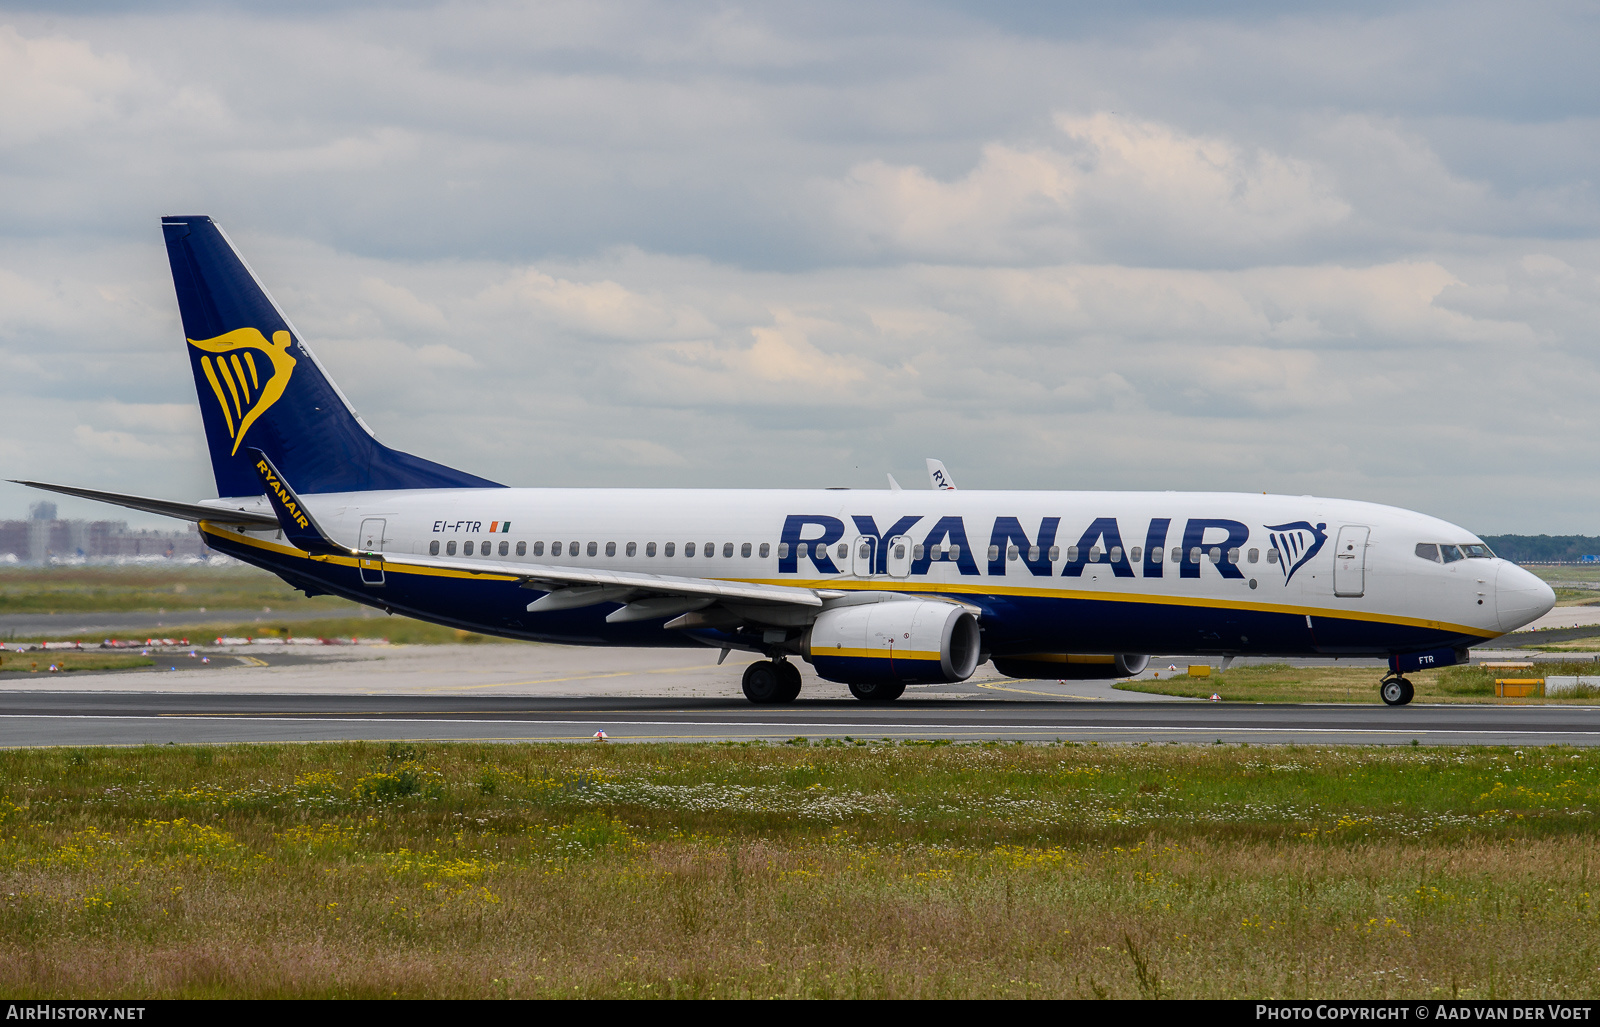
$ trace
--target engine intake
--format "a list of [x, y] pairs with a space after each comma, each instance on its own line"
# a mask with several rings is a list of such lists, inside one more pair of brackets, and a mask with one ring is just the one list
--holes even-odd
[[1069, 680], [1106, 679], [1134, 676], [1142, 672], [1149, 664], [1149, 656], [1120, 654], [1114, 655], [1084, 654], [1031, 653], [1022, 655], [992, 658], [992, 663], [998, 672], [1012, 678], [1031, 679], [1065, 679]]
[[973, 673], [979, 663], [980, 637], [977, 619], [967, 610], [948, 603], [926, 600], [901, 600], [840, 607], [821, 612], [805, 638], [804, 655], [822, 678], [845, 683], [946, 683], [963, 681]]

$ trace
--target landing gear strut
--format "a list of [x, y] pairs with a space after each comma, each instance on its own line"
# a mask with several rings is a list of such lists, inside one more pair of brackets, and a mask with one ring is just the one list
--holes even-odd
[[1402, 706], [1407, 704], [1414, 698], [1414, 689], [1412, 683], [1404, 677], [1394, 675], [1385, 678], [1380, 684], [1380, 694], [1385, 704], [1392, 706]]
[[748, 666], [743, 675], [742, 686], [747, 699], [755, 704], [778, 704], [792, 702], [801, 692], [801, 676], [797, 667], [785, 660], [777, 659], [768, 661], [759, 661]]

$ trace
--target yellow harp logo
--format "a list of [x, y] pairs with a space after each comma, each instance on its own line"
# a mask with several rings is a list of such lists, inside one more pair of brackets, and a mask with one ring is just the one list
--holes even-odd
[[208, 340], [188, 340], [190, 345], [201, 351], [200, 363], [204, 374], [215, 394], [234, 444], [232, 453], [236, 455], [246, 433], [253, 423], [283, 395], [297, 361], [287, 353], [292, 339], [288, 331], [277, 331], [270, 342], [256, 328], [242, 328]]

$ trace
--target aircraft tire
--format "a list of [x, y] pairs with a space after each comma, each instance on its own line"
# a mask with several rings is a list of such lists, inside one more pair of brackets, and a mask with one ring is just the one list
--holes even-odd
[[799, 695], [802, 689], [801, 673], [796, 665], [788, 661], [776, 661], [775, 666], [779, 673], [784, 689], [781, 697], [778, 701], [784, 703], [793, 702]]
[[900, 682], [888, 683], [882, 681], [872, 683], [850, 683], [848, 686], [852, 694], [859, 700], [866, 702], [886, 702], [898, 699], [903, 693], [905, 689], [904, 683]]
[[1414, 687], [1406, 678], [1396, 677], [1384, 680], [1380, 687], [1380, 694], [1385, 704], [1392, 706], [1402, 706], [1407, 704], [1414, 698]]
[[762, 705], [785, 702], [786, 686], [783, 676], [772, 661], [763, 660], [750, 664], [745, 670], [742, 681], [742, 688], [748, 700], [754, 704]]

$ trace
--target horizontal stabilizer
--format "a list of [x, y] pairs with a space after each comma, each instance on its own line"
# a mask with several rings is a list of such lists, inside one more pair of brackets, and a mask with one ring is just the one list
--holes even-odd
[[149, 513], [197, 522], [202, 521], [230, 525], [245, 525], [253, 528], [278, 527], [278, 520], [271, 513], [149, 498], [26, 480], [12, 480], [13, 483], [76, 497], [103, 502]]

